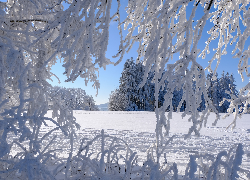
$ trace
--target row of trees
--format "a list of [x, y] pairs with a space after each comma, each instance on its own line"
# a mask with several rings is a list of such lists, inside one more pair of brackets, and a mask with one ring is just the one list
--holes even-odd
[[[168, 81], [168, 87], [163, 106], [172, 106], [172, 99], [175, 86], [178, 90], [183, 89], [182, 101], [186, 101], [186, 115], [191, 115], [189, 119], [192, 123], [185, 138], [190, 137], [192, 133], [198, 135], [201, 128], [206, 121], [211, 109], [216, 110], [212, 105], [206, 91], [205, 74], [206, 70], [215, 74], [223, 54], [227, 54], [230, 45], [233, 49], [232, 56], [239, 60], [238, 71], [243, 80], [250, 77], [249, 68], [250, 49], [246, 40], [249, 39], [249, 1], [243, 0], [234, 1], [222, 0], [218, 1], [210, 0], [200, 0], [192, 1], [188, 0], [150, 1], [143, 0], [129, 1], [126, 9], [127, 15], [122, 22], [120, 17], [124, 12], [121, 5], [122, 1], [104, 0], [79, 1], [65, 0], [9, 0], [5, 2], [0, 2], [0, 128], [0, 179], [54, 179], [61, 175], [66, 179], [75, 179], [81, 177], [87, 179], [100, 179], [104, 177], [111, 179], [128, 179], [133, 165], [135, 153], [124, 155], [127, 169], [125, 175], [114, 170], [110, 158], [110, 153], [121, 149], [119, 144], [104, 150], [104, 143], [108, 142], [103, 133], [95, 138], [85, 146], [88, 150], [93, 141], [100, 137], [101, 141], [95, 149], [101, 149], [96, 158], [91, 158], [89, 153], [83, 151], [85, 141], [85, 137], [76, 156], [73, 151], [79, 146], [75, 139], [76, 129], [80, 128], [73, 115], [73, 110], [64, 106], [65, 101], [50, 95], [49, 90], [51, 86], [47, 81], [54, 75], [51, 71], [51, 67], [57, 62], [58, 58], [63, 58], [64, 73], [67, 77], [67, 82], [73, 82], [79, 77], [84, 78], [86, 82], [91, 81], [96, 89], [101, 88], [97, 75], [98, 69], [113, 63], [106, 56], [110, 33], [109, 27], [113, 20], [118, 22], [120, 41], [117, 52], [113, 57], [119, 57], [115, 65], [119, 63], [126, 53], [138, 43], [138, 59], [143, 61], [147, 65], [145, 73], [154, 72], [155, 86], [156, 92], [154, 97], [159, 97], [158, 92], [166, 87], [164, 82]], [[174, 179], [178, 179], [178, 171], [176, 163], [163, 169], [160, 161], [166, 151], [166, 145], [171, 141], [168, 137], [172, 115], [170, 110], [165, 117], [165, 108], [156, 108], [156, 142], [150, 151], [144, 164], [136, 173], [140, 174], [142, 179], [148, 174], [150, 179], [161, 179], [170, 175], [167, 173], [174, 171]], [[228, 179], [238, 179], [237, 171], [247, 171], [240, 167], [243, 153], [241, 144], [239, 144], [235, 155], [222, 151], [211, 163], [210, 155], [206, 156], [212, 165], [203, 174], [206, 179], [219, 179], [222, 175]], [[231, 125], [235, 126], [237, 117], [246, 112], [246, 108], [240, 113], [237, 107], [243, 103], [245, 108], [250, 102], [250, 81], [239, 92], [239, 99], [231, 99], [229, 113], [234, 113], [234, 119]], [[59, 156], [61, 147], [61, 141], [55, 145], [58, 133], [58, 129], [66, 136], [65, 140], [68, 145], [68, 157], [65, 162], [65, 156]], [[197, 167], [195, 157], [191, 156], [184, 178], [194, 179]], [[206, 58], [207, 53], [212, 53], [212, 59], [208, 59], [209, 65], [204, 68], [195, 60], [199, 57]], [[202, 92], [207, 106], [200, 116], [197, 110], [200, 106]], [[51, 122], [56, 126], [53, 130], [41, 131], [42, 125], [48, 126], [47, 122]], [[53, 112], [51, 119], [47, 114], [49, 102]], [[196, 79], [196, 94], [192, 90], [194, 75]], [[180, 56], [174, 64], [170, 61], [175, 54]], [[168, 68], [164, 76], [158, 81], [165, 67]], [[117, 2], [117, 9], [115, 12], [110, 8]], [[211, 66], [212, 62], [217, 64], [215, 70]], [[52, 163], [56, 166], [52, 172], [50, 167]], [[207, 21], [211, 30], [205, 29]], [[225, 153], [228, 157], [228, 161], [224, 161]], [[44, 146], [44, 139], [50, 142]], [[118, 167], [125, 167], [117, 161]], [[204, 44], [206, 48], [202, 48], [199, 44]], [[129, 29], [126, 35], [123, 30]], [[215, 126], [219, 117], [215, 118]], [[144, 76], [143, 82], [148, 81]], [[114, 157], [121, 157], [116, 153]], [[15, 137], [13, 142], [10, 137]]]
[[95, 102], [92, 96], [87, 95], [85, 91], [83, 89], [79, 88], [68, 88], [56, 86], [50, 89], [50, 93], [51, 97], [58, 97], [58, 99], [60, 99], [64, 101], [64, 106], [65, 106], [70, 109], [75, 110], [83, 110], [94, 111], [98, 111], [99, 109], [95, 104]]
[[[154, 74], [151, 71], [149, 74], [145, 84], [142, 86], [143, 77], [145, 70], [145, 66], [141, 62], [135, 63], [132, 58], [126, 61], [124, 67], [120, 81], [119, 88], [112, 92], [109, 99], [109, 110], [114, 111], [155, 111], [155, 85], [153, 81]], [[222, 113], [226, 113], [228, 108], [229, 108], [230, 102], [225, 99], [231, 99], [231, 95], [232, 96], [238, 97], [238, 91], [237, 91], [234, 77], [228, 73], [223, 72], [220, 78], [217, 73], [214, 75], [211, 73], [206, 76], [207, 92], [209, 98], [213, 103], [218, 112]], [[186, 100], [182, 101], [183, 93], [182, 87], [176, 87], [173, 92], [172, 105], [174, 111], [181, 111], [185, 110], [186, 106]], [[161, 107], [164, 102], [164, 97], [169, 89], [167, 80], [165, 82], [166, 86], [159, 89], [158, 98], [158, 106]], [[202, 101], [197, 109], [200, 111], [204, 110], [206, 106], [204, 96], [202, 93], [201, 97]], [[196, 81], [193, 77], [193, 91], [196, 91]], [[169, 107], [167, 107], [167, 110], [170, 110]]]

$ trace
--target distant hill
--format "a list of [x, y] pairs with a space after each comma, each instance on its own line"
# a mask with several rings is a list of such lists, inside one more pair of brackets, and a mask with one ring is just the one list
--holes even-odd
[[97, 105], [100, 111], [108, 111], [108, 104], [110, 103], [107, 103], [103, 104]]

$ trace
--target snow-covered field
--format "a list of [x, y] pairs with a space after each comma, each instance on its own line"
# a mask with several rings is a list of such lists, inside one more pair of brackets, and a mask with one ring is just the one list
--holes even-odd
[[[167, 158], [167, 162], [176, 162], [178, 166], [179, 174], [184, 174], [184, 167], [186, 166], [190, 154], [200, 154], [204, 153], [217, 154], [224, 150], [228, 151], [232, 147], [234, 147], [238, 142], [243, 144], [244, 153], [242, 165], [244, 169], [250, 170], [250, 141], [249, 137], [250, 133], [250, 115], [244, 115], [242, 119], [238, 119], [236, 128], [226, 130], [226, 128], [233, 119], [233, 115], [225, 119], [221, 119], [216, 126], [211, 126], [215, 118], [214, 113], [210, 116], [206, 127], [202, 128], [200, 137], [191, 137], [190, 139], [184, 140], [184, 134], [188, 132], [188, 128], [192, 125], [187, 121], [188, 117], [181, 119], [181, 113], [174, 113], [173, 119], [171, 121], [171, 126], [170, 135], [177, 135], [169, 146], [166, 153]], [[118, 137], [126, 141], [131, 149], [137, 153], [141, 162], [145, 159], [147, 149], [155, 142], [155, 130], [156, 118], [154, 112], [130, 112], [92, 111], [73, 111], [77, 121], [81, 126], [81, 130], [77, 131], [79, 142], [80, 144], [80, 139], [85, 138], [91, 139], [96, 135], [101, 133], [101, 130], [104, 129], [104, 133], [109, 135]], [[63, 137], [59, 137], [58, 142], [63, 143]]]

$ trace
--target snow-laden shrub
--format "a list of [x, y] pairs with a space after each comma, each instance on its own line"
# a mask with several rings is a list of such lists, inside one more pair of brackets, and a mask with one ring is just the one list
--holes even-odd
[[[242, 176], [245, 172], [249, 178], [250, 172], [243, 169], [240, 166], [242, 162], [242, 157], [244, 153], [242, 146], [242, 144], [238, 144], [228, 150], [228, 153], [227, 151], [223, 151], [219, 152], [216, 156], [209, 154], [200, 154], [190, 155], [190, 159], [186, 169], [184, 179], [198, 179], [202, 178], [210, 180], [211, 179], [237, 179], [240, 177], [238, 173], [242, 173]], [[199, 169], [199, 177], [197, 177], [197, 173]]]
[[[75, 110], [82, 110], [97, 111], [99, 110], [97, 106], [96, 107], [95, 102], [92, 96], [87, 95], [85, 91], [83, 89], [79, 88], [66, 88], [55, 86], [50, 89], [50, 97], [57, 97], [65, 102], [65, 106], [66, 105], [68, 109]], [[50, 104], [52, 103], [51, 101]]]
[[107, 135], [105, 135], [103, 129], [101, 134], [96, 136], [91, 140], [86, 142], [82, 139], [80, 147], [76, 155], [72, 159], [70, 165], [71, 165], [69, 170], [71, 175], [70, 176], [77, 179], [128, 179], [131, 177], [134, 172], [132, 171], [137, 164], [137, 159], [136, 152], [134, 152], [130, 149], [128, 144], [121, 139]]
[[160, 152], [156, 153], [159, 148], [156, 148], [155, 144], [150, 147], [147, 151], [146, 160], [142, 162], [138, 162], [137, 153], [132, 151], [127, 143], [123, 140], [109, 135], [105, 135], [103, 129], [100, 134], [97, 135], [89, 141], [82, 139], [80, 146], [76, 154], [70, 162], [70, 166], [68, 175], [68, 179], [106, 179], [110, 180], [121, 179], [125, 180], [132, 179], [153, 179], [157, 180], [168, 179], [172, 179], [176, 180], [180, 179], [193, 180], [205, 179], [209, 180], [216, 179], [227, 179], [227, 180], [250, 177], [250, 172], [241, 167], [243, 153], [243, 148], [242, 144], [236, 144], [229, 149], [228, 151], [224, 150], [216, 154], [201, 153], [195, 152], [190, 152], [189, 160], [186, 164], [185, 174], [181, 175], [178, 171], [178, 165], [174, 162], [169, 162], [166, 156], [170, 144], [175, 145], [175, 137], [173, 136], [169, 138], [166, 144], [161, 147]]

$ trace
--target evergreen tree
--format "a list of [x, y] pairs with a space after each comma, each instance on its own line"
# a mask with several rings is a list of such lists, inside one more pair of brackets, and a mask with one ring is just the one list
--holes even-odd
[[211, 73], [207, 75], [207, 83], [209, 87], [208, 88], [208, 97], [212, 100], [213, 104], [220, 113], [226, 113], [228, 108], [229, 108], [230, 102], [225, 99], [231, 99], [231, 95], [233, 94], [234, 95], [237, 97], [238, 96], [238, 92], [236, 89], [235, 80], [232, 74], [230, 76], [228, 72], [227, 72], [225, 76], [224, 70], [220, 78], [219, 79], [217, 73], [214, 77], [212, 73]]
[[127, 101], [125, 99], [125, 95], [120, 92], [119, 89], [114, 90], [116, 91], [111, 92], [109, 99], [109, 108], [108, 106], [109, 111], [125, 111], [125, 107], [128, 105], [126, 105]]
[[129, 59], [125, 62], [121, 77], [119, 81], [120, 83], [119, 88], [115, 90], [115, 91], [111, 93], [109, 101], [109, 110], [116, 111], [153, 111], [154, 109], [154, 84], [151, 82], [153, 78], [153, 73], [149, 73], [146, 83], [141, 87], [140, 86], [143, 80], [143, 76], [145, 72], [145, 68], [143, 64], [141, 62], [135, 63], [132, 58], [130, 59]]
[[[112, 111], [153, 111], [155, 108], [155, 98], [154, 96], [155, 86], [153, 82], [154, 75], [153, 71], [149, 73], [147, 80], [143, 87], [139, 88], [140, 83], [142, 83], [142, 78], [145, 72], [145, 66], [140, 62], [137, 64], [134, 63], [133, 59], [128, 59], [124, 65], [124, 68], [120, 80], [120, 84], [119, 88], [114, 91], [111, 95], [109, 101], [110, 105], [109, 109]], [[213, 75], [213, 73], [207, 74], [207, 94], [209, 99], [211, 99], [214, 106], [220, 113], [224, 113], [228, 111], [227, 110], [230, 104], [227, 100], [223, 101], [224, 98], [229, 99], [231, 98], [230, 94], [238, 95], [236, 88], [235, 81], [234, 77], [228, 73], [225, 75], [223, 71], [221, 78], [218, 78], [218, 74]], [[186, 106], [186, 101], [181, 102], [183, 95], [183, 91], [182, 87], [174, 88], [172, 99], [172, 107], [174, 112], [178, 111], [178, 107], [180, 111], [184, 111]], [[161, 107], [163, 105], [165, 97], [164, 97], [168, 90], [168, 83], [169, 82], [165, 81], [165, 85], [160, 87], [158, 95], [158, 107]], [[199, 100], [200, 104], [197, 109], [200, 112], [206, 108], [204, 94], [202, 93]], [[195, 94], [196, 88], [196, 81], [194, 77], [192, 88]], [[161, 78], [164, 76], [165, 71], [163, 71]], [[167, 107], [168, 112], [170, 107]], [[180, 105], [179, 103], [183, 103]]]
[[132, 58], [130, 59], [129, 59], [125, 62], [124, 67], [121, 78], [120, 77], [119, 94], [122, 96], [124, 96], [126, 103], [123, 103], [124, 107], [123, 106], [123, 110], [128, 111], [136, 110], [138, 109], [135, 102], [136, 97], [136, 89], [137, 85], [136, 83], [135, 64]]
[[222, 74], [222, 75], [219, 81], [220, 87], [220, 103], [219, 112], [224, 113], [226, 113], [228, 108], [229, 108], [230, 102], [225, 99], [231, 99], [231, 95], [235, 95], [237, 98], [238, 94], [238, 91], [236, 89], [235, 80], [232, 74], [230, 76], [228, 72], [227, 72], [225, 76], [224, 70]]
[[218, 74], [213, 75], [213, 73], [211, 73], [207, 75], [207, 81], [208, 89], [207, 94], [208, 92], [208, 97], [212, 100], [213, 104], [218, 111], [219, 111], [219, 105], [222, 98], [221, 97], [220, 82], [219, 84]]
[[[142, 97], [142, 100], [141, 100], [143, 104], [143, 107], [139, 109], [141, 110], [148, 111], [154, 111], [155, 104], [154, 104], [155, 102], [155, 98], [154, 94], [155, 90], [155, 86], [153, 82], [152, 82], [154, 75], [154, 73], [153, 72], [149, 72], [147, 80], [143, 86], [142, 89], [141, 87], [139, 92], [143, 95], [139, 96]], [[145, 68], [144, 65], [143, 68]], [[140, 83], [142, 83], [141, 81]]]
[[202, 103], [201, 101], [199, 108], [198, 106], [198, 111], [201, 112], [204, 110], [205, 110], [206, 107], [205, 104], [204, 94], [202, 92], [202, 97], [201, 95]]
[[[173, 97], [172, 102], [173, 110], [174, 112], [178, 111], [178, 108], [179, 104], [181, 101], [183, 95], [183, 91], [184, 90], [180, 89], [181, 90], [175, 89], [173, 93]], [[186, 110], [185, 109], [185, 102], [184, 102], [179, 110], [182, 111]]]

